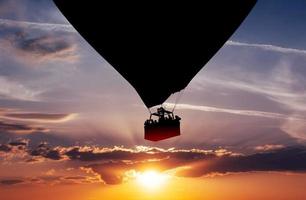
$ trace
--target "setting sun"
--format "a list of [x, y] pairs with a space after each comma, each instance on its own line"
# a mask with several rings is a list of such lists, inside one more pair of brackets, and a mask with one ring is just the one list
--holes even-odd
[[166, 183], [169, 178], [169, 175], [152, 170], [148, 170], [150, 171], [145, 171], [138, 174], [137, 175], [136, 179], [137, 181], [140, 185], [151, 189], [160, 187], [164, 184]]

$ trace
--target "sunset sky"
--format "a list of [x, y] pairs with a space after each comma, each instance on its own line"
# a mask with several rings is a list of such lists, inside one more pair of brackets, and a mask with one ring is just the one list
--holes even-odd
[[[300, 200], [306, 198], [306, 44], [306, 0], [260, 0], [236, 32], [181, 93], [181, 97], [175, 112], [182, 117], [181, 136], [159, 142], [152, 142], [143, 140], [143, 124], [149, 113], [134, 88], [85, 41], [67, 21], [51, 0], [0, 0], [0, 199], [9, 200], [21, 199], [42, 200], [157, 199], [257, 200], [262, 199]], [[173, 94], [163, 105], [172, 109], [177, 94]], [[96, 26], [103, 27], [97, 19]]]

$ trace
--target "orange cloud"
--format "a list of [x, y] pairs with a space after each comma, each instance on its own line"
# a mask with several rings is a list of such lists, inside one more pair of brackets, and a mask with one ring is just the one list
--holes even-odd
[[[133, 178], [128, 172], [139, 173], [151, 169], [179, 177], [211, 177], [236, 173], [240, 173], [260, 171], [293, 172], [306, 172], [306, 147], [302, 146], [282, 148], [249, 155], [244, 155], [230, 152], [224, 149], [211, 150], [191, 149], [173, 149], [175, 148], [166, 149], [150, 147], [140, 147], [132, 148], [116, 147], [112, 148], [83, 146], [61, 147], [50, 147], [47, 143], [43, 143], [36, 147], [29, 150], [28, 146], [18, 150], [23, 151], [28, 155], [21, 157], [25, 163], [29, 162], [29, 157], [33, 161], [47, 162], [50, 161], [61, 163], [66, 167], [74, 169], [80, 169], [88, 174], [88, 178], [76, 177], [57, 178], [57, 183], [70, 181], [75, 183], [80, 182], [87, 183], [100, 181], [101, 182], [112, 185], [120, 184]], [[3, 144], [0, 148], [4, 154], [14, 153], [12, 144]], [[60, 168], [54, 170], [60, 172]]]

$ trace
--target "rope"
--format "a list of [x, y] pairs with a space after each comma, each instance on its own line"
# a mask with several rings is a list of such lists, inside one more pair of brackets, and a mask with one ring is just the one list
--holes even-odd
[[[178, 93], [176, 97], [175, 103], [173, 108], [171, 112], [174, 112], [175, 109], [177, 104], [182, 97], [184, 93], [185, 89], [184, 89], [179, 92]], [[151, 108], [147, 108], [151, 116], [152, 113], [150, 109]], [[161, 106], [159, 107], [163, 107], [163, 103], [159, 105]]]
[[177, 104], [183, 95], [183, 94], [185, 90], [184, 88], [183, 90], [179, 92], [176, 98], [174, 106], [172, 110], [173, 113], [175, 109], [177, 105]]
[[147, 108], [151, 116], [151, 113], [152, 115], [150, 108]]

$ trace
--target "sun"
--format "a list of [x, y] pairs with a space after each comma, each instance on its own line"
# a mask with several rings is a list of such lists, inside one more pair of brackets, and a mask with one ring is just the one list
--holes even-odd
[[166, 183], [169, 178], [169, 175], [152, 170], [148, 170], [148, 171], [141, 172], [137, 174], [136, 179], [139, 185], [140, 185], [144, 187], [149, 189], [153, 189], [158, 188], [162, 186]]

